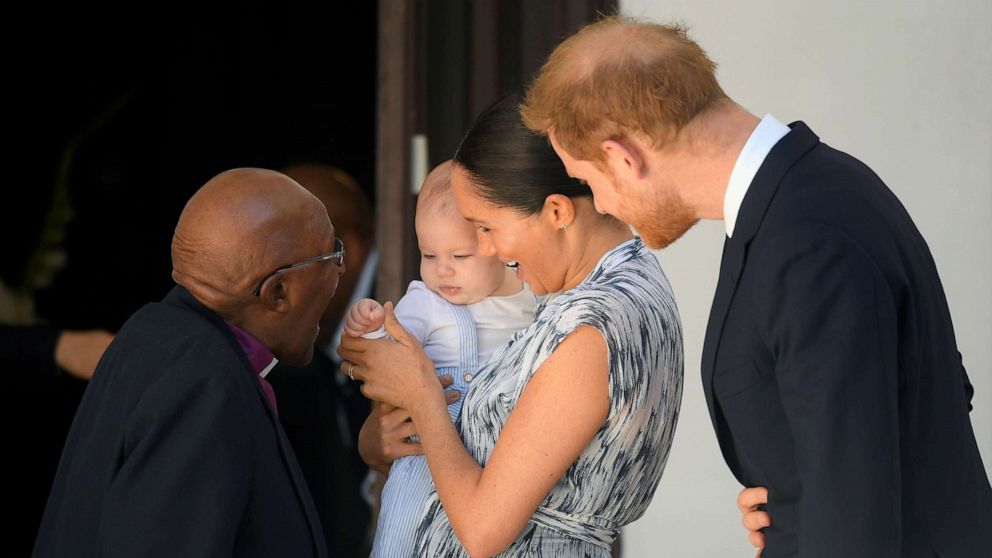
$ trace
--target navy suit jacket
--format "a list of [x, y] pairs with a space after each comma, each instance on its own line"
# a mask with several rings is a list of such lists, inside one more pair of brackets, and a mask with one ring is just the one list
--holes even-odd
[[148, 304], [127, 321], [103, 357], [74, 419], [35, 545], [35, 557], [294, 557], [327, 556], [323, 535], [306, 486], [286, 437], [263, 393], [257, 375], [225, 322], [178, 286], [161, 303]]
[[277, 365], [267, 376], [275, 391], [280, 412], [279, 419], [292, 446], [314, 502], [329, 551], [338, 558], [368, 556], [370, 548], [368, 538], [370, 510], [362, 495], [362, 485], [368, 470], [357, 450], [358, 434], [369, 412], [370, 402], [359, 391], [357, 381], [340, 385], [334, 376], [341, 374], [337, 366], [317, 347], [311, 364], [305, 367]]
[[768, 486], [772, 526], [766, 529], [764, 558], [787, 556], [904, 557], [976, 557], [992, 550], [992, 494], [969, 417], [972, 388], [963, 367], [937, 270], [925, 241], [894, 194], [861, 162], [824, 144], [800, 121], [769, 153], [743, 199], [733, 237], [726, 241], [717, 289], [706, 334], [702, 364], [704, 391], [725, 460], [744, 486]]

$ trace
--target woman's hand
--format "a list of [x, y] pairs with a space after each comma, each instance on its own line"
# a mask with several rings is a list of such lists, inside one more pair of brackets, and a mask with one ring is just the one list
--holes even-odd
[[[359, 434], [358, 449], [361, 457], [369, 467], [386, 475], [392, 463], [398, 458], [410, 455], [423, 455], [422, 444], [408, 441], [409, 437], [417, 434], [416, 427], [406, 410], [383, 403], [379, 403], [374, 405]], [[448, 389], [445, 393], [446, 403], [451, 404], [460, 399], [460, 392]], [[449, 386], [454, 379], [449, 375], [440, 377], [442, 386]]]
[[419, 343], [400, 325], [393, 311], [393, 304], [389, 301], [385, 305], [385, 327], [392, 339], [380, 339], [372, 340], [343, 336], [338, 351], [345, 360], [340, 368], [345, 374], [363, 383], [361, 391], [368, 398], [406, 409], [416, 417], [418, 406], [425, 404], [445, 404], [440, 382], [436, 376], [434, 366]]

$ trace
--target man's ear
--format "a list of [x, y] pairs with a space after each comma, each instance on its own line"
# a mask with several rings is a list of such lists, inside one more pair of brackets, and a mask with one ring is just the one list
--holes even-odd
[[291, 306], [289, 296], [289, 287], [286, 281], [287, 276], [281, 273], [277, 273], [263, 283], [259, 296], [263, 304], [268, 310], [281, 313], [289, 312]]
[[625, 182], [643, 179], [646, 173], [644, 153], [638, 144], [626, 138], [621, 138], [601, 141], [600, 147], [606, 155], [606, 165]]

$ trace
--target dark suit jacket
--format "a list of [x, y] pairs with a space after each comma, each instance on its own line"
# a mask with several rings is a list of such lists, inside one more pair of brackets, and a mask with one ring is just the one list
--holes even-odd
[[323, 526], [325, 540], [331, 553], [338, 558], [368, 556], [370, 550], [369, 537], [370, 510], [362, 495], [361, 487], [368, 469], [357, 451], [358, 434], [369, 412], [370, 402], [357, 390], [360, 384], [349, 379], [343, 385], [337, 381], [338, 368], [321, 348], [316, 348], [312, 362], [304, 368], [278, 364], [266, 377], [274, 388], [279, 408], [279, 418], [297, 457]]
[[733, 237], [727, 241], [705, 341], [702, 365], [705, 395], [725, 460], [743, 485], [769, 487], [769, 510], [774, 525], [764, 531], [767, 545], [762, 558], [786, 556], [904, 557], [917, 556], [976, 557], [992, 550], [992, 493], [969, 418], [972, 388], [963, 369], [942, 287], [928, 247], [900, 202], [871, 170], [855, 159], [823, 144], [803, 123], [798, 123], [769, 153], [744, 198]]
[[35, 557], [148, 556], [181, 557], [292, 557], [327, 556], [322, 534], [307, 488], [282, 430], [264, 396], [256, 374], [225, 322], [178, 286], [160, 303], [146, 305], [127, 321], [101, 361], [74, 420], [36, 542]]

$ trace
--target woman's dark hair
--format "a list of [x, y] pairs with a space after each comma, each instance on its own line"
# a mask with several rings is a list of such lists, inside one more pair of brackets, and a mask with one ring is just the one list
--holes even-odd
[[481, 113], [463, 138], [453, 158], [454, 163], [468, 173], [480, 197], [497, 206], [511, 208], [528, 215], [539, 213], [548, 195], [559, 194], [571, 197], [593, 197], [588, 186], [569, 176], [560, 160], [545, 137], [534, 134], [523, 125], [518, 109], [522, 98], [517, 94], [509, 94], [500, 98]]

